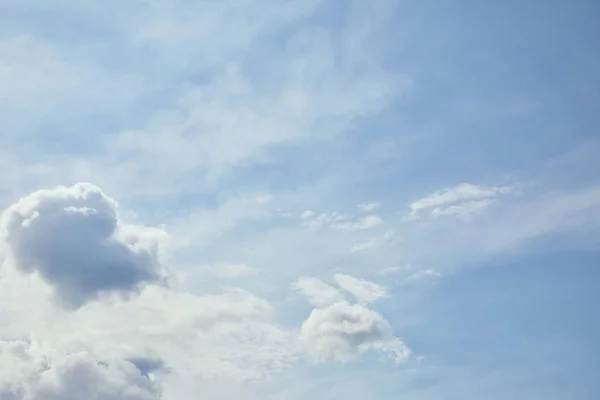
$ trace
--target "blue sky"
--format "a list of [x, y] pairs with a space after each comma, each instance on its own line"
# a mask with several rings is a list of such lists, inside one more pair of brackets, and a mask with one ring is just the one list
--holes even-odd
[[0, 7], [0, 201], [3, 211], [0, 281], [0, 397], [13, 400], [66, 399], [97, 395], [108, 400], [189, 399], [397, 399], [596, 399], [600, 394], [597, 302], [600, 279], [600, 161], [600, 50], [600, 6], [593, 1], [401, 1], [275, 0], [54, 2], [4, 0]]

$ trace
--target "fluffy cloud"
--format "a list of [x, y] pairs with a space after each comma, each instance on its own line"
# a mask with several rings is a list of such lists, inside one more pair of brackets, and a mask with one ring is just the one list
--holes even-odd
[[336, 274], [334, 278], [340, 287], [353, 295], [359, 303], [372, 303], [386, 296], [386, 290], [381, 286], [369, 281], [359, 279], [349, 275], [341, 274]]
[[83, 182], [70, 187], [60, 187], [50, 190], [40, 190], [21, 199], [4, 212], [1, 222], [7, 244], [17, 269], [25, 273], [37, 273], [53, 287], [55, 297], [65, 306], [78, 307], [104, 293], [117, 293], [125, 295], [135, 292], [144, 284], [160, 282], [164, 275], [158, 260], [158, 232], [150, 229], [125, 225], [118, 219], [116, 202], [104, 194], [98, 187]]
[[6, 342], [0, 340], [0, 398], [7, 400], [74, 400], [85, 399], [120, 400], [157, 400], [161, 398], [161, 393], [158, 387], [148, 375], [143, 373], [133, 362], [118, 359], [112, 360], [102, 360], [89, 353], [85, 352], [54, 356], [43, 354], [33, 346], [21, 341]]
[[313, 310], [308, 318], [303, 324], [301, 330], [301, 338], [307, 349], [317, 361], [336, 360], [342, 362], [352, 361], [367, 351], [372, 350], [378, 350], [384, 352], [397, 362], [402, 362], [410, 357], [410, 352], [401, 339], [395, 336], [389, 323], [380, 314], [361, 305], [340, 302], [326, 307]]
[[317, 278], [311, 277], [302, 277], [292, 286], [297, 290], [305, 296], [306, 296], [310, 304], [316, 307], [325, 307], [335, 303], [345, 301], [343, 294], [339, 290]]
[[396, 362], [402, 362], [410, 356], [410, 352], [401, 339], [395, 336], [389, 323], [377, 312], [366, 307], [365, 304], [376, 301], [386, 295], [385, 289], [374, 283], [343, 274], [336, 274], [334, 278], [337, 284], [344, 290], [354, 295], [360, 304], [350, 304], [338, 289], [316, 278], [306, 277], [302, 278], [295, 283], [295, 288], [307, 297], [309, 303], [316, 307], [302, 325], [300, 338], [305, 348], [314, 359], [321, 362], [332, 360], [343, 362], [351, 361], [370, 350], [377, 350], [385, 353]]
[[[237, 398], [235, 394], [223, 397], [223, 390], [237, 390], [246, 383], [260, 383], [292, 367], [297, 359], [301, 356], [297, 330], [286, 330], [273, 321], [273, 307], [269, 302], [241, 289], [232, 289], [212, 294], [194, 294], [156, 286], [149, 286], [126, 301], [97, 301], [88, 303], [74, 312], [58, 308], [45, 300], [43, 293], [38, 293], [41, 282], [36, 283], [26, 275], [8, 279], [0, 279], [0, 338], [22, 338], [32, 336], [37, 347], [44, 349], [43, 355], [60, 360], [64, 358], [59, 354], [94, 354], [102, 356], [102, 360], [125, 360], [136, 366], [142, 376], [152, 376], [161, 385], [165, 399], [184, 400], [197, 398], [199, 389], [208, 398]], [[26, 380], [22, 377], [11, 377], [11, 385]], [[7, 377], [6, 369], [0, 369], [0, 382]], [[9, 358], [5, 364], [8, 369], [16, 363]], [[225, 381], [227, 388], [217, 387]], [[121, 365], [126, 361], [112, 362]]]

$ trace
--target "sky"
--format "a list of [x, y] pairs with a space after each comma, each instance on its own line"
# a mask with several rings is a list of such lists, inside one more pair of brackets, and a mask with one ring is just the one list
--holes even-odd
[[134, 0], [80, 1], [2, 0], [0, 12], [0, 400], [261, 400], [348, 399], [464, 400], [495, 399], [593, 400], [600, 398], [600, 313], [600, 159], [600, 5], [594, 0], [536, 0], [492, 2], [445, 0], [404, 1], [396, 0]]

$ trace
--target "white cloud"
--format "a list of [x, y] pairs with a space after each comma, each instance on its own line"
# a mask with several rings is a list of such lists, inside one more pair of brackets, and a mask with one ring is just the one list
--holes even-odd
[[437, 278], [442, 277], [440, 273], [434, 270], [430, 269], [424, 269], [413, 273], [406, 278], [406, 282], [407, 281], [411, 282], [420, 281], [427, 278]]
[[[471, 210], [481, 208], [490, 203], [478, 202], [473, 202], [474, 200], [489, 199], [509, 193], [514, 189], [509, 186], [499, 186], [491, 187], [479, 186], [467, 183], [463, 183], [454, 187], [435, 192], [430, 194], [425, 197], [414, 202], [410, 205], [412, 217], [418, 215], [421, 211], [433, 209], [434, 215], [453, 214], [462, 213], [458, 210]], [[452, 209], [446, 206], [459, 204]]]
[[[549, 235], [557, 235], [564, 238], [559, 245], [566, 249], [575, 244], [566, 240], [567, 236], [578, 242], [577, 246], [588, 246], [592, 249], [598, 242], [593, 235], [583, 234], [584, 231], [597, 232], [600, 222], [595, 211], [600, 207], [600, 190], [598, 185], [591, 185], [571, 190], [544, 190], [525, 192], [520, 196], [509, 201], [499, 201], [483, 213], [477, 218], [436, 218], [435, 223], [421, 223], [415, 220], [406, 220], [402, 222], [405, 230], [410, 230], [410, 235], [403, 236], [400, 243], [403, 249], [404, 260], [398, 260], [406, 263], [431, 266], [444, 275], [447, 269], [455, 269], [466, 263], [478, 262], [498, 254], [526, 251], [530, 245], [535, 245], [536, 239]], [[435, 251], [431, 251], [431, 243], [435, 243]]]
[[432, 210], [431, 214], [433, 217], [446, 216], [454, 216], [467, 217], [471, 215], [479, 212], [485, 208], [491, 205], [494, 201], [490, 199], [483, 200], [477, 200], [467, 201], [457, 204], [444, 207], [437, 207]]
[[33, 346], [21, 341], [8, 342], [0, 340], [0, 398], [7, 400], [77, 400], [81, 399], [130, 400], [157, 400], [161, 398], [161, 392], [157, 384], [147, 375], [143, 373], [130, 361], [119, 359], [103, 359], [86, 352], [67, 354], [45, 354]]
[[317, 278], [311, 277], [304, 277], [297, 280], [293, 286], [297, 290], [303, 294], [314, 307], [325, 307], [335, 303], [344, 301], [345, 299], [342, 293], [331, 285], [325, 283]]
[[372, 202], [368, 203], [365, 203], [357, 205], [357, 209], [358, 208], [363, 211], [367, 212], [371, 212], [380, 207], [381, 205], [381, 203], [377, 202]]
[[337, 283], [341, 288], [350, 293], [356, 298], [359, 303], [364, 304], [372, 303], [386, 296], [386, 291], [383, 287], [372, 282], [356, 278], [352, 276], [343, 274], [336, 274], [334, 277]]
[[319, 361], [336, 360], [342, 362], [350, 362], [369, 350], [375, 350], [384, 352], [396, 362], [402, 362], [409, 358], [411, 352], [398, 337], [394, 336], [389, 322], [376, 312], [360, 305], [353, 305], [346, 302], [339, 302], [324, 308], [320, 308], [313, 310], [308, 318], [302, 325], [301, 334], [302, 341], [314, 358]]
[[103, 294], [110, 293], [129, 294], [137, 291], [141, 285], [149, 283], [160, 283], [165, 276], [158, 260], [158, 247], [159, 231], [125, 225], [118, 219], [116, 203], [93, 185], [80, 183], [70, 187], [60, 187], [49, 190], [40, 190], [21, 199], [2, 214], [2, 226], [5, 232], [5, 239], [17, 269], [25, 273], [37, 273], [54, 288], [55, 297], [66, 306], [77, 307]]
[[240, 289], [233, 289], [212, 294], [205, 293], [197, 295], [152, 286], [146, 288], [137, 296], [125, 301], [88, 303], [73, 313], [52, 307], [46, 300], [39, 284], [17, 275], [17, 279], [0, 279], [0, 321], [11, 321], [0, 326], [0, 337], [19, 338], [33, 336], [37, 347], [46, 354], [67, 354], [90, 353], [102, 356], [102, 360], [130, 360], [142, 374], [147, 374], [154, 367], [164, 364], [167, 370], [154, 372], [156, 380], [163, 388], [165, 399], [193, 399], [190, 392], [180, 397], [177, 387], [182, 382], [194, 383], [194, 395], [199, 390], [198, 379], [202, 381], [202, 387], [210, 388], [216, 382], [228, 382], [230, 387], [239, 387], [245, 382], [261, 382], [290, 368], [301, 355], [296, 332], [281, 328], [272, 320], [273, 308], [268, 302]]

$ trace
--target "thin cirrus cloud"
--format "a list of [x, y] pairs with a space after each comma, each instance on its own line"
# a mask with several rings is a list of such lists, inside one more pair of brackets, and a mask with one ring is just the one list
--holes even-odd
[[462, 209], [468, 212], [490, 205], [494, 198], [510, 193], [514, 190], [509, 186], [501, 186], [489, 187], [476, 185], [468, 183], [463, 183], [456, 186], [432, 193], [410, 204], [411, 211], [410, 216], [417, 216], [420, 212], [430, 211], [433, 216], [460, 213]]

